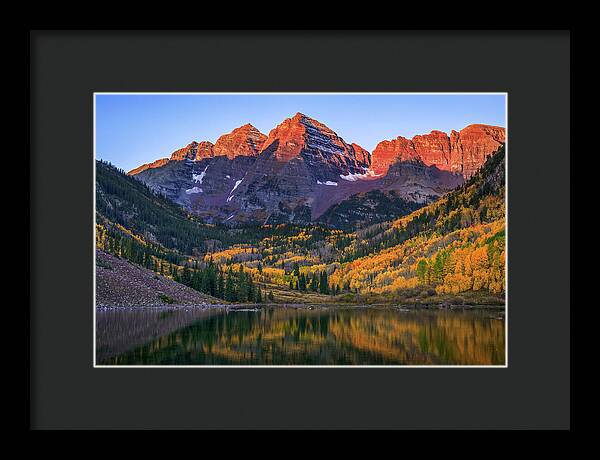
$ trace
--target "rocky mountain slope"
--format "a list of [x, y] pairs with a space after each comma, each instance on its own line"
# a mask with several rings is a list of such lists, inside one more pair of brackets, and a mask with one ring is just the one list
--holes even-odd
[[[266, 236], [264, 232], [257, 236], [249, 229], [239, 229], [218, 227], [202, 223], [200, 219], [161, 194], [152, 191], [146, 185], [105, 162], [96, 161], [96, 212], [98, 224], [117, 236], [122, 235], [135, 241], [142, 239], [148, 244], [168, 250], [176, 251], [179, 255], [199, 253], [220, 249], [221, 245], [226, 246], [243, 242], [249, 243]], [[159, 254], [164, 258], [172, 258], [167, 254]], [[173, 166], [181, 162], [172, 162]]]
[[[241, 224], [307, 223], [321, 220], [334, 225], [383, 218], [398, 217], [401, 209], [411, 209], [428, 203], [461, 184], [476, 171], [483, 163], [505, 140], [504, 128], [483, 125], [471, 125], [450, 135], [437, 131], [407, 139], [401, 137], [379, 143], [372, 155], [359, 145], [347, 142], [324, 124], [299, 112], [284, 121], [265, 135], [248, 123], [219, 138], [214, 145], [207, 141], [191, 143], [164, 159], [138, 167], [128, 173], [171, 200], [183, 206], [208, 223]], [[320, 217], [334, 206], [341, 205], [338, 209], [347, 209], [350, 202], [356, 204], [360, 211], [338, 216], [333, 209], [325, 220]], [[382, 197], [383, 203], [372, 203], [378, 197]], [[385, 194], [367, 194], [375, 190]], [[380, 210], [370, 213], [368, 208]]]
[[435, 200], [448, 191], [460, 186], [463, 182], [462, 176], [425, 165], [419, 158], [393, 163], [385, 176], [363, 183], [366, 189], [336, 203], [335, 196], [331, 196], [321, 202], [322, 207], [316, 210], [324, 209], [323, 214], [319, 213], [317, 220], [337, 228], [349, 229], [393, 219], [407, 214]]
[[387, 193], [377, 189], [368, 192], [358, 193], [343, 201], [330, 207], [326, 212], [319, 217], [319, 222], [338, 228], [350, 231], [354, 229], [375, 223], [393, 219], [399, 216], [405, 215], [421, 207], [421, 204], [406, 200], [402, 198], [394, 191]]
[[168, 305], [197, 305], [223, 303], [223, 301], [201, 293], [169, 278], [157, 274], [152, 271], [134, 264], [126, 260], [96, 249], [96, 306], [109, 306], [154, 307]]

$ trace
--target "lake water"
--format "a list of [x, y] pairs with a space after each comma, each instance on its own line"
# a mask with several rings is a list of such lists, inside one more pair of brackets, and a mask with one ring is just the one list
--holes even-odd
[[192, 308], [154, 309], [150, 308], [97, 310], [97, 365], [503, 365], [505, 361], [505, 323], [502, 310], [417, 310], [403, 311], [397, 308], [317, 307], [312, 309], [284, 307], [263, 308], [256, 311], [234, 311], [223, 309], [200, 309]]

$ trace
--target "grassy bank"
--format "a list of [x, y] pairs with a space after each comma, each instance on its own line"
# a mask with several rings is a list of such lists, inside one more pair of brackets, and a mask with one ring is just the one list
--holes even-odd
[[273, 285], [267, 285], [266, 290], [273, 292], [274, 299], [272, 303], [277, 304], [309, 304], [316, 305], [321, 304], [376, 305], [435, 306], [456, 306], [471, 305], [504, 307], [505, 303], [504, 294], [493, 294], [486, 291], [472, 291], [459, 294], [438, 294], [433, 290], [406, 290], [400, 293], [388, 294], [372, 294], [344, 293], [334, 296], [321, 294], [313, 292], [291, 290]]

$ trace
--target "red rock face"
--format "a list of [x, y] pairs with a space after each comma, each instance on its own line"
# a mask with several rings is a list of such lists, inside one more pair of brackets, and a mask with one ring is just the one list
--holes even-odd
[[441, 170], [461, 173], [465, 179], [473, 175], [483, 164], [488, 156], [495, 152], [505, 140], [505, 129], [501, 127], [477, 124], [468, 126], [459, 132], [452, 131], [450, 136], [440, 131], [433, 131], [429, 134], [415, 136], [410, 140], [400, 137], [391, 141], [381, 141], [372, 153], [372, 169], [378, 175], [386, 174], [390, 166], [397, 161], [415, 158], [421, 159], [428, 166], [434, 165]]
[[264, 143], [263, 150], [271, 152], [271, 158], [280, 162], [286, 162], [301, 156], [305, 163], [309, 165], [316, 165], [328, 167], [338, 172], [332, 179], [339, 179], [339, 174], [362, 173], [370, 164], [370, 156], [368, 152], [356, 144], [349, 145], [332, 130], [325, 125], [301, 113], [297, 113], [294, 117], [285, 120], [270, 132], [268, 138]]
[[189, 144], [183, 148], [179, 149], [172, 153], [170, 160], [175, 161], [181, 161], [186, 159], [193, 160], [199, 160], [205, 158], [212, 158], [214, 155], [213, 148], [213, 144], [208, 141], [196, 142], [194, 141]]
[[452, 171], [461, 171], [465, 178], [472, 176], [483, 164], [488, 156], [496, 151], [499, 147], [506, 139], [506, 133], [504, 128], [494, 126], [478, 124], [474, 124], [466, 127], [457, 134], [454, 130], [451, 134], [452, 164]]
[[151, 163], [145, 164], [142, 165], [128, 172], [127, 175], [131, 175], [129, 176], [135, 175], [139, 173], [148, 169], [154, 168], [158, 168], [163, 166], [169, 162], [169, 158], [162, 158]]
[[400, 136], [398, 138], [391, 140], [384, 140], [378, 144], [372, 154], [371, 161], [371, 168], [376, 175], [385, 175], [392, 164], [398, 161], [406, 161], [419, 158], [416, 152], [414, 145], [412, 141]]
[[212, 158], [216, 156], [226, 156], [230, 159], [240, 156], [257, 156], [266, 138], [266, 136], [260, 132], [249, 123], [219, 138], [216, 144], [206, 141], [198, 142], [194, 141], [184, 147], [173, 152], [169, 159], [164, 159], [158, 160], [152, 163], [145, 164], [127, 173], [132, 176], [148, 169], [161, 167], [169, 161], [177, 161], [190, 160], [199, 161], [208, 158]]
[[357, 160], [358, 161], [365, 164], [369, 166], [371, 165], [371, 154], [367, 150], [363, 148], [359, 145], [355, 143], [352, 143], [351, 145], [355, 152], [355, 156]]
[[[301, 122], [300, 114], [296, 114], [293, 118], [289, 118], [270, 131], [268, 136], [263, 145], [264, 149], [273, 150], [273, 158], [283, 161], [287, 161], [298, 156], [304, 146], [304, 138], [306, 131], [306, 127]], [[273, 148], [273, 143], [277, 143]]]
[[431, 131], [430, 134], [414, 136], [412, 140], [413, 145], [418, 157], [428, 166], [434, 165], [443, 170], [447, 170], [450, 163], [451, 150], [449, 137], [446, 133], [439, 131]]
[[231, 133], [220, 136], [214, 146], [214, 156], [226, 156], [231, 159], [240, 156], [257, 156], [261, 149], [267, 137], [250, 124], [247, 124], [235, 129]]
[[195, 160], [197, 161], [201, 160], [205, 158], [211, 158], [215, 156], [214, 151], [214, 146], [211, 142], [207, 141], [203, 141], [198, 143], [196, 155]]
[[196, 142], [194, 141], [186, 146], [173, 152], [169, 158], [160, 159], [148, 164], [144, 164], [128, 172], [127, 175], [136, 175], [145, 170], [162, 167], [170, 161], [182, 161], [187, 159], [199, 161], [205, 158], [210, 158], [214, 157], [213, 144], [208, 141]]

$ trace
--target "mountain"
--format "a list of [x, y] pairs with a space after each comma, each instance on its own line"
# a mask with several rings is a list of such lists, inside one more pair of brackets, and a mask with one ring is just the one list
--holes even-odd
[[[137, 167], [128, 173], [152, 189], [184, 207], [208, 223], [247, 224], [307, 223], [317, 221], [346, 226], [356, 223], [376, 222], [402, 215], [397, 213], [427, 204], [457, 186], [473, 174], [504, 141], [504, 129], [485, 125], [471, 125], [449, 136], [439, 130], [407, 140], [401, 136], [391, 141], [380, 141], [372, 155], [357, 143], [348, 143], [324, 124], [300, 112], [281, 123], [265, 135], [248, 123], [220, 137], [214, 145], [207, 141], [193, 142], [171, 154], [170, 158]], [[358, 211], [347, 212], [352, 203]], [[368, 194], [377, 190], [384, 194]], [[381, 204], [372, 201], [382, 198]]]
[[308, 171], [318, 180], [322, 182], [339, 180], [340, 175], [363, 174], [369, 165], [365, 160], [365, 150], [358, 146], [348, 144], [332, 130], [325, 125], [301, 113], [298, 113], [291, 118], [285, 120], [270, 132], [264, 144], [263, 152], [269, 152], [264, 157], [270, 166], [284, 168], [290, 161], [301, 160], [306, 166]]
[[190, 160], [180, 161], [171, 161], [161, 167], [148, 169], [134, 176], [156, 192], [191, 211], [203, 219], [207, 223], [218, 223], [227, 217], [227, 205], [230, 194], [242, 180], [256, 160], [256, 157], [248, 156], [236, 156], [233, 160], [224, 155], [195, 161]]
[[[353, 196], [324, 213], [324, 218], [339, 220], [337, 229], [317, 223], [306, 225], [284, 224], [232, 227], [225, 225], [207, 225], [195, 214], [176, 204], [140, 181], [103, 162], [97, 162], [96, 185], [96, 246], [99, 256], [98, 270], [108, 277], [117, 276], [118, 285], [105, 285], [104, 296], [133, 282], [142, 272], [102, 257], [103, 252], [150, 270], [142, 279], [162, 280], [161, 276], [212, 296], [234, 302], [252, 301], [272, 290], [276, 293], [276, 300], [289, 301], [288, 292], [307, 297], [317, 292], [339, 302], [428, 303], [503, 303], [505, 256], [505, 151], [502, 145], [466, 182], [430, 203], [409, 201], [396, 190], [373, 189]], [[393, 163], [386, 177], [354, 182], [376, 182], [403, 190], [412, 190], [407, 185], [423, 178], [433, 182], [458, 177], [453, 173], [425, 165], [420, 158]], [[225, 155], [195, 162], [190, 160], [172, 161], [163, 167], [147, 170], [153, 172], [198, 164], [216, 166], [215, 160], [232, 163]], [[148, 302], [167, 302], [160, 291], [179, 302], [179, 296], [168, 294], [162, 281], [155, 292], [146, 292]], [[359, 229], [343, 219], [364, 223]], [[237, 156], [234, 160], [254, 158], [254, 165], [258, 157]], [[404, 214], [401, 218], [388, 218], [396, 213]], [[405, 181], [398, 185], [395, 173]]]
[[505, 129], [501, 127], [479, 124], [472, 124], [458, 132], [453, 130], [450, 135], [436, 130], [424, 135], [416, 135], [411, 140], [400, 136], [395, 139], [382, 141], [377, 145], [372, 154], [372, 170], [377, 174], [386, 174], [390, 166], [398, 161], [421, 159], [427, 166], [435, 166], [439, 169], [461, 174], [465, 179], [470, 178], [483, 164], [488, 156], [497, 151], [500, 146], [505, 143]]
[[[244, 242], [251, 243], [270, 234], [266, 229], [257, 234], [251, 229], [234, 229], [220, 228], [202, 223], [199, 219], [171, 200], [113, 166], [101, 161], [96, 161], [96, 213], [98, 226], [102, 227], [107, 237], [130, 240], [134, 243], [142, 243], [164, 258], [173, 261], [182, 258], [182, 254], [196, 254], [219, 249]], [[162, 171], [177, 165], [185, 165], [187, 162], [171, 162], [164, 168], [156, 169]]]
[[181, 161], [186, 160], [197, 161], [218, 156], [225, 156], [230, 159], [240, 156], [257, 156], [266, 138], [266, 136], [258, 131], [252, 124], [247, 124], [238, 128], [234, 129], [231, 133], [220, 136], [215, 145], [208, 141], [192, 142], [184, 147], [173, 152], [169, 158], [160, 159], [148, 164], [144, 164], [128, 172], [128, 175], [136, 175], [146, 170], [150, 169], [159, 168], [172, 161]]
[[359, 149], [347, 143], [327, 126], [298, 112], [294, 117], [285, 120], [270, 132], [256, 161], [231, 193], [227, 199], [228, 219], [240, 222], [258, 221], [262, 223], [309, 222], [314, 218], [314, 209], [325, 193], [330, 193], [331, 187], [336, 187], [336, 192], [349, 196], [355, 191], [356, 187], [347, 186], [337, 187], [342, 182], [354, 182], [356, 177], [367, 176], [369, 164], [365, 160], [364, 149]]
[[369, 174], [370, 153], [356, 144], [348, 144], [327, 126], [298, 112], [294, 117], [286, 119], [266, 136], [248, 123], [219, 138], [212, 148], [205, 143], [210, 154], [199, 155], [199, 144], [194, 142], [174, 152], [169, 159], [142, 166], [129, 172], [152, 189], [195, 213], [207, 222], [252, 223], [309, 222], [333, 203], [338, 202], [357, 192], [369, 189], [368, 184], [358, 180], [372, 178]]
[[254, 162], [267, 136], [261, 133], [253, 125], [247, 124], [221, 136], [214, 145], [208, 141], [194, 142], [172, 153], [169, 159], [138, 167], [128, 173], [145, 184], [152, 190], [161, 194], [176, 203], [181, 205], [203, 217], [207, 223], [220, 222], [226, 217], [226, 212], [220, 209], [227, 201], [230, 192], [243, 177]]

